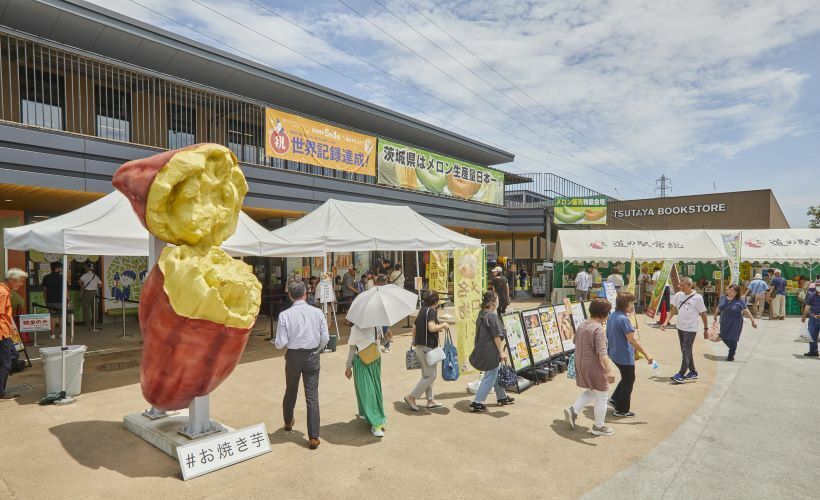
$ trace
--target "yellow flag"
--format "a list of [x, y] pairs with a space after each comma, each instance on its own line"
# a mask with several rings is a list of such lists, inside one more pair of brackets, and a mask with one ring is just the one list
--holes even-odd
[[637, 272], [636, 263], [634, 255], [634, 251], [631, 252], [630, 272], [629, 281], [625, 291], [634, 295], [636, 291]]

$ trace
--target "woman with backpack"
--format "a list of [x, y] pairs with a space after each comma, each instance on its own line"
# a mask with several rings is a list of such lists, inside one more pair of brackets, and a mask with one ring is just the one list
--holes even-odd
[[720, 338], [729, 349], [727, 360], [733, 362], [743, 325], [743, 316], [748, 317], [751, 321], [752, 328], [757, 328], [757, 324], [754, 317], [748, 309], [746, 302], [740, 295], [740, 286], [736, 284], [732, 284], [727, 287], [725, 296], [721, 297], [714, 316], [714, 322], [718, 322], [718, 316], [720, 316]]
[[428, 364], [425, 354], [439, 346], [439, 331], [449, 331], [450, 326], [447, 322], [442, 323], [438, 322], [436, 306], [440, 300], [437, 292], [431, 291], [426, 294], [423, 300], [423, 306], [415, 320], [412, 333], [412, 346], [421, 365], [422, 377], [410, 394], [403, 399], [413, 411], [419, 411], [419, 407], [415, 401], [425, 395], [427, 400], [426, 409], [440, 408], [444, 406], [433, 399], [433, 384], [436, 378], [437, 364]]
[[488, 291], [483, 294], [482, 301], [482, 308], [476, 320], [476, 332], [474, 348], [469, 360], [471, 365], [484, 373], [474, 399], [470, 404], [473, 412], [487, 412], [487, 407], [483, 404], [490, 391], [494, 390], [499, 406], [513, 404], [514, 399], [507, 395], [505, 389], [497, 384], [498, 374], [501, 363], [508, 361], [508, 355], [503, 344], [506, 334], [502, 323], [496, 312], [498, 297], [494, 291]]

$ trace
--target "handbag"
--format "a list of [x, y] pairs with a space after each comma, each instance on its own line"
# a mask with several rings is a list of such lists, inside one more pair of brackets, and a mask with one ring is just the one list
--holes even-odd
[[406, 353], [406, 369], [410, 370], [421, 369], [421, 363], [417, 356], [415, 349], [411, 346]]
[[574, 380], [576, 379], [575, 358], [575, 353], [571, 354], [567, 363], [567, 378]]
[[376, 342], [369, 345], [364, 349], [358, 352], [358, 355], [361, 361], [365, 365], [369, 365], [371, 364], [380, 358], [380, 353], [377, 342], [378, 330], [374, 328]]
[[[442, 347], [438, 346], [433, 348], [425, 353], [425, 360], [428, 365], [433, 365], [444, 360], [446, 356]], [[427, 341], [429, 330], [428, 324], [429, 310], [429, 306], [425, 312], [425, 346], [427, 346]]]
[[497, 385], [503, 388], [506, 388], [512, 386], [517, 385], [518, 381], [518, 377], [515, 371], [511, 366], [505, 364], [501, 364], [499, 368], [497, 379]]
[[720, 329], [718, 321], [713, 321], [709, 328], [707, 332], [707, 340], [714, 342], [721, 342], [720, 335]]
[[450, 332], [448, 331], [445, 338], [444, 350], [445, 357], [442, 363], [442, 379], [446, 381], [456, 381], [459, 377], [459, 371], [458, 352], [456, 347], [453, 343], [451, 337]]

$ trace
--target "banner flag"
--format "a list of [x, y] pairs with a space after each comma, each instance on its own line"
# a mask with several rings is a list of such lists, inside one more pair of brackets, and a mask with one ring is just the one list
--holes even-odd
[[656, 281], [649, 305], [646, 311], [646, 316], [649, 318], [654, 318], [658, 310], [664, 291], [666, 285], [674, 266], [672, 260], [665, 260], [663, 263], [658, 280]]
[[738, 231], [737, 233], [727, 233], [721, 234], [726, 253], [731, 275], [730, 282], [732, 284], [739, 284], [740, 277], [741, 241], [741, 235]]
[[449, 251], [445, 250], [434, 250], [430, 252], [429, 277], [429, 289], [444, 294], [448, 294], [449, 259]]
[[473, 369], [468, 360], [473, 350], [476, 332], [475, 327], [476, 319], [481, 308], [483, 274], [481, 269], [484, 265], [484, 247], [454, 250], [454, 300], [456, 331], [455, 340], [462, 372], [472, 371]]

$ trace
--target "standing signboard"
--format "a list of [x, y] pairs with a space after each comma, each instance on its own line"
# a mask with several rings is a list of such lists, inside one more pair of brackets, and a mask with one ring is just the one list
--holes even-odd
[[573, 325], [576, 331], [582, 322], [586, 319], [584, 310], [581, 302], [572, 302], [570, 308], [572, 315], [573, 321]]
[[658, 279], [655, 283], [650, 302], [646, 311], [646, 315], [649, 319], [654, 318], [658, 310], [667, 283], [673, 266], [673, 261], [667, 260], [663, 262]]
[[521, 313], [526, 333], [533, 362], [537, 365], [550, 359], [550, 353], [544, 332], [544, 328], [541, 322], [538, 309], [533, 309]]
[[194, 440], [190, 443], [177, 447], [176, 452], [184, 481], [188, 480], [270, 452], [271, 448], [269, 438], [264, 423], [227, 433], [218, 433], [212, 437]]
[[604, 282], [603, 281], [603, 285], [607, 299], [610, 303], [612, 307], [611, 311], [614, 311], [616, 307], [617, 294], [618, 294], [614, 284], [608, 281]]
[[520, 314], [517, 312], [502, 315], [502, 319], [507, 335], [507, 343], [510, 359], [510, 364], [517, 373], [532, 366], [526, 342], [525, 333]]
[[557, 356], [563, 354], [564, 348], [562, 343], [557, 321], [554, 311], [551, 307], [542, 307], [538, 309], [542, 326], [549, 351], [551, 356]]
[[565, 352], [570, 351], [574, 351], [575, 347], [574, 340], [574, 335], [573, 320], [571, 310], [567, 310], [564, 304], [553, 305], [554, 314], [563, 348]]

